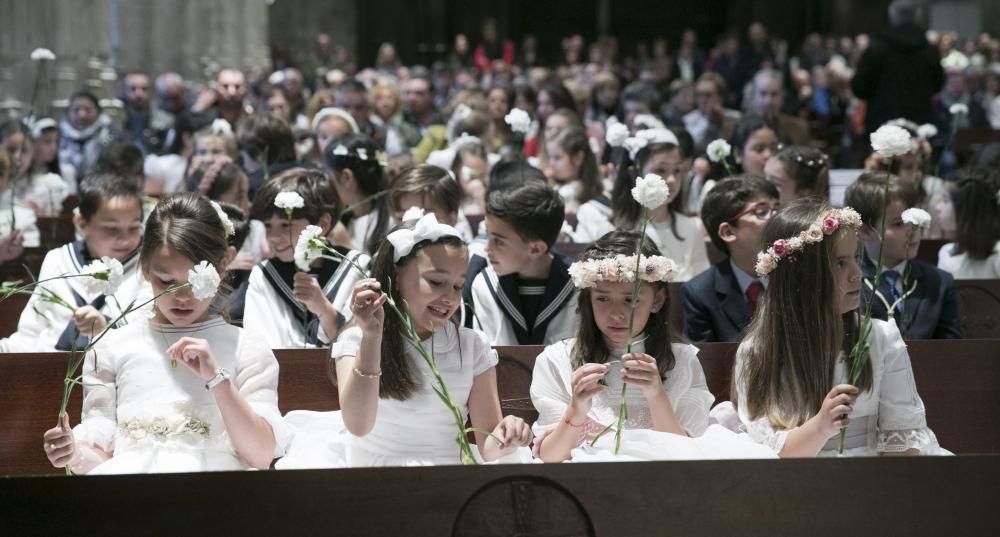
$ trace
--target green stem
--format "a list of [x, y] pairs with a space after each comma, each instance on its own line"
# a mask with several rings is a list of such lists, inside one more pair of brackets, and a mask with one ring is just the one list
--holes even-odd
[[357, 202], [350, 205], [342, 210], [339, 214], [337, 220], [340, 221], [345, 216], [354, 212], [357, 208], [374, 201], [387, 194], [389, 190], [382, 190], [364, 198]]

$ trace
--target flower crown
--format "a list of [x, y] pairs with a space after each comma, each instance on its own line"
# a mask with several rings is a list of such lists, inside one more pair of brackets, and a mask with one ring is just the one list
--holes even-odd
[[[575, 286], [580, 289], [593, 288], [597, 282], [634, 282], [636, 277], [636, 256], [616, 255], [618, 256], [599, 259], [589, 259], [572, 263], [568, 270]], [[669, 258], [662, 256], [652, 256], [648, 257], [643, 255], [639, 259], [639, 279], [648, 282], [667, 282], [671, 281], [676, 270], [676, 264]]]
[[849, 206], [842, 209], [834, 209], [819, 217], [808, 229], [801, 232], [796, 236], [788, 239], [775, 240], [765, 252], [760, 252], [757, 257], [756, 271], [759, 276], [765, 276], [775, 269], [780, 260], [791, 257], [808, 245], [822, 242], [824, 235], [831, 235], [844, 226], [857, 230], [861, 228], [862, 222], [860, 215]]

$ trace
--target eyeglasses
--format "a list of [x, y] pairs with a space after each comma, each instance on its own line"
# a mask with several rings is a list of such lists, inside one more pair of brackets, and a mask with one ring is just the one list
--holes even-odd
[[740, 212], [727, 221], [730, 222], [734, 222], [743, 216], [748, 214], [752, 214], [760, 220], [768, 220], [778, 209], [778, 203], [772, 203], [760, 202], [743, 211]]

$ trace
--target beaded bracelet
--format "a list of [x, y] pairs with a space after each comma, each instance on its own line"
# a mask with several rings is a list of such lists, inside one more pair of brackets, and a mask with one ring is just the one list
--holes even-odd
[[371, 374], [362, 372], [358, 367], [354, 367], [353, 372], [357, 375], [363, 378], [372, 379], [377, 379], [382, 375], [381, 371]]

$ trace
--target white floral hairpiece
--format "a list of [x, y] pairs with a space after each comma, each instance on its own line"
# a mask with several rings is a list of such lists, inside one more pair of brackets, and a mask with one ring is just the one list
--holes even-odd
[[819, 217], [808, 229], [801, 232], [796, 236], [788, 239], [775, 240], [765, 252], [760, 252], [757, 257], [756, 271], [759, 276], [765, 276], [774, 270], [777, 266], [778, 262], [802, 250], [805, 246], [822, 242], [824, 235], [831, 235], [842, 227], [860, 229], [862, 222], [860, 215], [849, 206], [842, 209], [834, 209]]
[[[635, 282], [636, 276], [636, 256], [616, 255], [618, 256], [599, 259], [589, 259], [572, 263], [568, 270], [575, 286], [580, 289], [593, 288], [597, 282]], [[647, 282], [668, 282], [672, 280], [676, 270], [676, 264], [669, 258], [662, 256], [648, 256], [641, 255], [638, 261], [640, 279]]]
[[629, 152], [630, 159], [634, 161], [640, 150], [650, 144], [668, 144], [679, 145], [679, 141], [673, 132], [663, 127], [656, 127], [654, 128], [639, 130], [634, 137], [629, 137], [624, 140], [623, 144]]
[[465, 145], [474, 144], [480, 144], [482, 143], [480, 138], [469, 134], [466, 132], [464, 132], [451, 143], [449, 147], [456, 150], [460, 148]]
[[450, 225], [438, 223], [436, 216], [432, 213], [428, 213], [419, 219], [413, 229], [399, 229], [389, 234], [386, 238], [392, 245], [394, 250], [393, 259], [394, 263], [411, 253], [415, 245], [426, 240], [435, 241], [445, 236], [461, 237], [458, 231]]
[[219, 203], [213, 200], [209, 200], [218, 215], [221, 221], [227, 237], [234, 236], [235, 234], [235, 229], [234, 225]]
[[617, 119], [612, 123], [613, 115], [607, 123], [606, 141], [610, 147], [621, 147], [630, 134], [627, 126], [617, 121]]
[[349, 150], [344, 144], [339, 144], [334, 149], [332, 153], [334, 156], [353, 157], [366, 162], [369, 158], [367, 151], [364, 147], [357, 147], [353, 156]]

